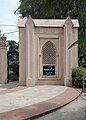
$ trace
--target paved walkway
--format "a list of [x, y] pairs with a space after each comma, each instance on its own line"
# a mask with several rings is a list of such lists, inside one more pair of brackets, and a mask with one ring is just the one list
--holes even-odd
[[82, 93], [78, 98], [69, 104], [63, 107], [62, 108], [48, 114], [35, 119], [33, 120], [86, 120], [86, 93]]
[[[8, 89], [5, 91], [9, 91], [5, 93], [0, 95], [0, 120], [19, 120], [30, 119], [38, 116], [44, 114], [61, 107], [67, 104], [79, 96], [79, 95], [81, 93], [76, 90], [75, 89], [63, 86], [55, 86], [47, 85], [43, 85], [43, 86], [27, 87], [24, 88], [19, 90], [18, 87], [15, 87], [15, 91], [10, 92]], [[3, 91], [2, 89], [1, 91]]]
[[10, 82], [6, 84], [0, 84], [0, 91], [3, 90], [5, 90], [17, 87], [19, 83], [20, 82], [16, 81], [14, 82]]

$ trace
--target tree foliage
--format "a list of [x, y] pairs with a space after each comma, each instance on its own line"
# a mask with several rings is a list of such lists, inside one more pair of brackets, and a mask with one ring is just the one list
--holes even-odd
[[19, 44], [14, 41], [7, 41], [8, 46], [7, 49], [8, 49], [7, 52], [8, 66], [8, 80], [12, 80], [10, 81], [14, 80], [18, 80], [19, 72]]
[[[83, 79], [86, 84], [86, 68], [81, 67], [77, 67], [73, 69], [72, 72], [72, 84], [77, 87], [81, 87], [82, 89], [83, 85]], [[86, 85], [85, 84], [85, 86], [86, 86]]]
[[26, 17], [26, 18], [30, 16], [31, 14], [32, 18], [52, 18], [50, 19], [55, 18], [53, 19], [60, 18], [67, 18], [67, 16], [71, 16], [69, 17], [76, 19], [76, 18], [78, 19], [80, 24], [79, 33], [79, 57], [83, 56], [84, 60], [86, 56], [86, 46], [85, 48], [86, 44], [86, 0], [20, 0], [20, 4], [21, 3], [18, 9], [17, 8], [17, 12], [21, 14], [23, 18]]
[[19, 54], [18, 43], [17, 43], [14, 41], [8, 41], [8, 57], [9, 61], [16, 61], [14, 60], [18, 61], [19, 59]]

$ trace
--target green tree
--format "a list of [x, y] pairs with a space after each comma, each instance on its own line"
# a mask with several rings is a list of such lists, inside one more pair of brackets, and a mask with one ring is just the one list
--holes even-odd
[[8, 50], [7, 54], [8, 52], [8, 57], [9, 61], [16, 61], [14, 60], [18, 61], [19, 59], [19, 54], [18, 43], [17, 43], [14, 41], [7, 41], [8, 46]]
[[12, 80], [10, 81], [14, 80], [18, 80], [19, 72], [19, 44], [14, 41], [7, 41], [8, 49], [7, 47], [7, 52], [8, 66], [8, 80]]

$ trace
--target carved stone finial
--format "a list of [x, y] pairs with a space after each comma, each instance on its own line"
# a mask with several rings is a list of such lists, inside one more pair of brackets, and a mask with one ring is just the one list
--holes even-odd
[[7, 39], [4, 35], [0, 37], [0, 46], [5, 47], [6, 47], [6, 39]]

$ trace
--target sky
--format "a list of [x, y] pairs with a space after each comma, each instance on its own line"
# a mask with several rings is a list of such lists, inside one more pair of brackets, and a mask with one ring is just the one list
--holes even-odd
[[[19, 15], [17, 15], [14, 13], [19, 6], [20, 2], [19, 4], [19, 0], [0, 0], [0, 24], [1, 34], [14, 31], [18, 31], [17, 22], [19, 18]], [[18, 34], [18, 32], [15, 33], [7, 34], [4, 35], [7, 37], [7, 40], [15, 40], [17, 43], [19, 41]], [[1, 24], [10, 25], [16, 25], [16, 27], [10, 26], [1, 26]]]

